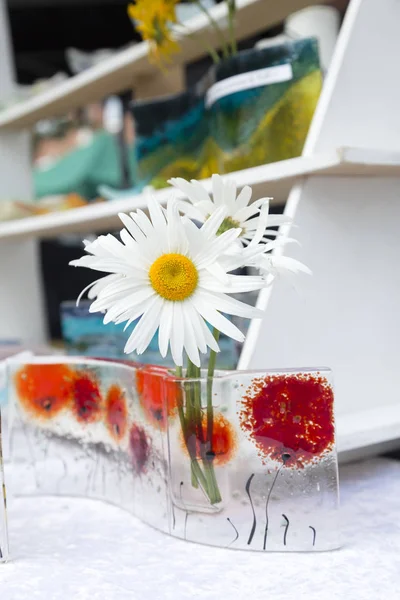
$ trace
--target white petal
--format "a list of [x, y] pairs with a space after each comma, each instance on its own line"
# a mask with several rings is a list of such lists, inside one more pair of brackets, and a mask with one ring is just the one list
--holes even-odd
[[138, 324], [137, 324], [129, 338], [124, 350], [127, 354], [137, 349], [143, 339], [148, 338], [149, 332], [153, 331], [154, 323], [157, 322], [156, 330], [158, 326], [157, 315], [159, 315], [160, 307], [160, 297], [153, 297], [149, 302], [147, 309], [143, 314]]
[[224, 199], [224, 185], [222, 177], [220, 175], [214, 174], [212, 177], [212, 181], [213, 199], [215, 206], [222, 206]]
[[259, 290], [266, 286], [266, 282], [264, 278], [260, 276], [250, 276], [228, 275], [229, 279], [227, 285], [206, 274], [202, 274], [201, 281], [201, 289], [206, 289], [206, 290], [232, 294], [255, 291]]
[[184, 322], [183, 326], [184, 330], [184, 348], [191, 362], [198, 367], [200, 367], [201, 363], [195, 335], [192, 324], [187, 311], [186, 311], [184, 306], [182, 306], [182, 311]]
[[127, 230], [138, 243], [143, 242], [146, 238], [144, 234], [140, 228], [137, 224], [132, 218], [127, 215], [123, 213], [119, 213], [119, 217], [122, 222], [125, 226]]
[[157, 298], [156, 302], [148, 312], [147, 316], [149, 323], [146, 329], [144, 329], [140, 338], [140, 344], [138, 341], [137, 348], [137, 352], [140, 356], [147, 348], [153, 339], [159, 327], [160, 323], [160, 318], [163, 302], [161, 298]]
[[196, 257], [202, 252], [206, 241], [204, 235], [202, 235], [201, 230], [191, 221], [183, 216], [182, 221], [185, 229], [186, 237], [190, 242], [190, 256], [193, 261], [196, 261]]
[[203, 202], [211, 202], [211, 199], [207, 191], [203, 185], [195, 179], [191, 180], [192, 187], [195, 191], [196, 197], [196, 203]]
[[219, 353], [220, 349], [218, 344], [208, 326], [201, 315], [199, 315], [200, 323], [206, 342], [208, 347], [215, 352]]
[[218, 280], [223, 283], [227, 284], [229, 280], [228, 276], [225, 269], [224, 269], [216, 262], [214, 262], [206, 268], [207, 272], [208, 272]]
[[204, 247], [203, 251], [198, 254], [195, 259], [196, 265], [199, 268], [204, 268], [216, 260], [225, 252], [227, 252], [240, 235], [241, 231], [240, 229], [231, 229], [210, 241], [208, 245]]
[[178, 189], [194, 204], [206, 200], [210, 201], [210, 197], [204, 188], [199, 184], [195, 185], [197, 182], [193, 180], [191, 183], [182, 178], [173, 178], [168, 181], [168, 183]]
[[228, 207], [229, 213], [232, 217], [236, 210], [236, 203], [237, 187], [235, 181], [229, 180], [225, 183], [224, 190], [224, 204]]
[[113, 321], [116, 324], [125, 323], [123, 322], [127, 321], [124, 328], [124, 331], [135, 321], [142, 316], [147, 309], [149, 304], [149, 300], [146, 300], [139, 304], [138, 304], [133, 308], [128, 309], [123, 313], [120, 314], [118, 318]]
[[211, 238], [215, 236], [217, 232], [225, 218], [227, 214], [227, 210], [226, 206], [221, 206], [214, 211], [201, 228], [202, 233], [207, 237]]
[[235, 207], [236, 205], [236, 211], [238, 211], [243, 208], [245, 208], [248, 204], [251, 198], [252, 194], [252, 188], [249, 186], [245, 186], [241, 191], [238, 196], [236, 200]]
[[105, 278], [103, 278], [99, 280], [95, 280], [95, 281], [91, 283], [82, 290], [79, 295], [76, 302], [76, 306], [78, 306], [82, 298], [86, 292], [90, 290], [100, 282]]
[[212, 214], [217, 207], [216, 206], [211, 200], [206, 201], [200, 202], [196, 204], [196, 209], [200, 211], [204, 216], [205, 219]]
[[266, 255], [262, 260], [261, 265], [267, 270], [272, 273], [283, 273], [287, 271], [294, 273], [302, 272], [311, 275], [312, 273], [310, 269], [305, 265], [299, 261], [295, 259], [288, 257], [273, 256], [273, 255], [268, 257]]
[[279, 214], [280, 215], [271, 215], [269, 216], [268, 227], [277, 226], [279, 226], [285, 224], [291, 224], [292, 222], [292, 218], [288, 216]]
[[147, 237], [151, 236], [154, 230], [150, 220], [146, 215], [141, 209], [137, 209], [136, 213], [132, 212], [130, 214], [131, 218], [135, 221], [145, 235]]
[[193, 300], [193, 304], [206, 321], [219, 331], [232, 338], [240, 342], [244, 340], [244, 335], [234, 324], [209, 305], [198, 295], [196, 295]]
[[195, 336], [196, 343], [201, 353], [207, 353], [207, 346], [205, 337], [202, 326], [200, 321], [204, 322], [202, 318], [193, 306], [190, 299], [185, 302], [185, 310], [192, 324], [193, 328], [193, 332]]
[[167, 206], [168, 224], [167, 235], [169, 252], [174, 252], [186, 255], [189, 249], [189, 242], [186, 235], [183, 223], [178, 211], [178, 203], [173, 199], [169, 199]]
[[205, 221], [206, 214], [196, 206], [193, 205], [186, 201], [178, 201], [178, 208], [180, 212], [192, 219], [201, 223]]
[[[153, 301], [156, 295], [153, 289], [149, 286], [148, 286], [133, 293], [123, 297], [120, 301], [113, 303], [112, 307], [108, 309], [104, 321], [105, 323], [113, 321], [121, 315], [124, 311], [135, 309], [135, 307], [145, 301]], [[101, 297], [91, 305], [90, 311], [95, 311], [102, 310], [102, 308], [97, 308], [102, 306], [101, 301]]]
[[149, 212], [153, 226], [153, 227], [157, 229], [159, 233], [166, 227], [166, 222], [165, 217], [160, 205], [151, 195], [148, 199], [148, 204]]
[[110, 285], [120, 280], [122, 276], [118, 274], [112, 274], [103, 277], [95, 282], [95, 285], [91, 289], [88, 294], [88, 299], [93, 299], [97, 297], [103, 289], [107, 288], [109, 284]]
[[225, 294], [202, 290], [199, 295], [202, 300], [220, 312], [245, 318], [261, 318], [265, 315], [263, 311], [231, 297]]
[[184, 332], [184, 327], [181, 303], [179, 302], [173, 302], [173, 321], [171, 335], [171, 339], [170, 344], [172, 357], [174, 362], [177, 366], [183, 366], [183, 354]]
[[240, 210], [235, 214], [235, 219], [241, 222], [247, 221], [249, 219], [255, 214], [259, 211], [260, 207], [267, 201], [272, 200], [272, 198], [262, 198], [250, 204], [251, 205]]
[[164, 302], [160, 319], [159, 338], [159, 347], [161, 355], [164, 359], [166, 357], [170, 340], [172, 326], [173, 320], [173, 307], [172, 303], [167, 301], [168, 302]]
[[253, 238], [250, 243], [250, 247], [254, 246], [259, 244], [263, 237], [267, 227], [269, 212], [269, 202], [267, 201], [261, 208], [260, 214], [256, 230], [254, 234]]

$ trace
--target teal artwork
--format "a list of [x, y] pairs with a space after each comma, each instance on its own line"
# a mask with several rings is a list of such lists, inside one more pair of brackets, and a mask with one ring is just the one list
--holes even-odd
[[[113, 323], [103, 324], [104, 316], [100, 313], [89, 313], [90, 302], [83, 302], [77, 307], [75, 302], [64, 302], [61, 306], [61, 320], [63, 340], [65, 345], [65, 350], [68, 355], [124, 360], [140, 360], [141, 363], [174, 367], [172, 359], [169, 353], [165, 360], [160, 356], [157, 332], [144, 354], [139, 357], [135, 354], [127, 356], [124, 352], [124, 348], [130, 333], [124, 330], [124, 324], [117, 325]], [[223, 369], [232, 369], [236, 368], [238, 357], [238, 349], [235, 343], [231, 338], [221, 335], [219, 343], [221, 351], [217, 359], [217, 367]], [[203, 355], [203, 363], [207, 366], [208, 355]], [[132, 329], [136, 326], [137, 322], [132, 322]]]
[[209, 176], [205, 151], [207, 143], [208, 130], [204, 96], [189, 92], [174, 96], [143, 102], [134, 102], [131, 107], [136, 124], [136, 153], [138, 169], [138, 185], [142, 188], [147, 185], [151, 185], [156, 188], [165, 187], [167, 180], [177, 173], [188, 180], [199, 175], [203, 165], [204, 171], [203, 178]]

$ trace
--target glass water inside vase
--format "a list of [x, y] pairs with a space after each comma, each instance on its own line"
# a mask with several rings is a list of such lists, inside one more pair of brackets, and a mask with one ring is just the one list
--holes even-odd
[[291, 371], [219, 372], [210, 380], [203, 372], [201, 378], [189, 380], [178, 378], [165, 368], [91, 360], [41, 357], [29, 363], [9, 363], [8, 374], [11, 420], [11, 448], [15, 493], [31, 495], [42, 494], [77, 495], [112, 502], [131, 512], [150, 525], [181, 539], [228, 548], [264, 551], [314, 551], [338, 548], [338, 485], [331, 373], [328, 369]]

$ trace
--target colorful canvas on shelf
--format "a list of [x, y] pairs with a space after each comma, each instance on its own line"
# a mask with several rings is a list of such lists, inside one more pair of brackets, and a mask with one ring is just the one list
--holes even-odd
[[227, 173], [300, 156], [322, 87], [322, 74], [320, 69], [317, 40], [307, 39], [277, 45], [264, 49], [241, 52], [216, 67], [216, 85], [209, 92], [209, 108], [210, 138], [213, 143], [212, 152], [219, 157], [218, 172]]
[[192, 91], [171, 97], [133, 103], [132, 109], [137, 125], [138, 191], [148, 184], [156, 188], [165, 187], [169, 178], [200, 179], [210, 177], [213, 172], [226, 173], [300, 156], [322, 87], [322, 75], [319, 63], [318, 48], [316, 39], [307, 39], [277, 45], [269, 48], [247, 50], [222, 61], [211, 69], [207, 79], [212, 84], [206, 93]]

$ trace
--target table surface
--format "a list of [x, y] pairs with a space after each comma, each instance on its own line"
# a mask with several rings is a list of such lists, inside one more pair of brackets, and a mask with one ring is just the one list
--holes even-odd
[[342, 525], [344, 544], [342, 550], [325, 553], [298, 553], [288, 554], [248, 552], [219, 549], [187, 543], [157, 532], [119, 508], [91, 500], [63, 498], [17, 498], [10, 503], [9, 520], [13, 560], [0, 566], [0, 600], [27, 600], [33, 598], [44, 600], [183, 600], [195, 598], [215, 600], [400, 600], [400, 461], [377, 458], [341, 467]]

